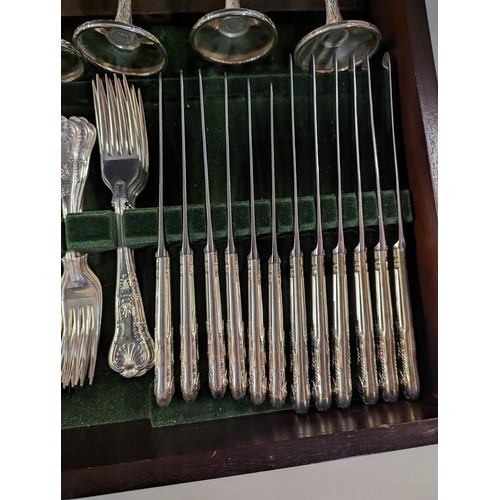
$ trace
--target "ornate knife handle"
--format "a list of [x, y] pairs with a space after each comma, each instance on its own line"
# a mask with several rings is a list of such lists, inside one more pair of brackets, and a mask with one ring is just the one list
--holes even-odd
[[311, 333], [312, 355], [312, 362], [314, 378], [313, 381], [313, 395], [317, 409], [321, 411], [327, 410], [331, 407], [332, 393], [330, 366], [330, 353], [328, 333], [328, 317], [326, 283], [324, 253], [320, 254], [314, 253], [311, 256], [312, 305], [312, 329]]
[[310, 400], [309, 366], [308, 359], [308, 349], [307, 326], [305, 292], [303, 265], [303, 256], [302, 254], [295, 256], [290, 256], [290, 303], [291, 327], [290, 331], [291, 345], [292, 401], [297, 413], [304, 414], [308, 411]]
[[127, 378], [141, 376], [154, 366], [154, 342], [150, 335], [147, 324], [140, 290], [135, 270], [133, 250], [124, 246], [118, 246], [117, 251], [117, 268], [115, 314], [115, 331], [108, 357], [109, 367]]
[[238, 255], [235, 253], [225, 253], [226, 277], [227, 323], [226, 321], [229, 368], [229, 384], [233, 398], [237, 400], [241, 399], [245, 396], [247, 389], [247, 380], [246, 361], [245, 334], [242, 310], [240, 284], [238, 260]]
[[193, 253], [180, 254], [180, 370], [181, 368], [180, 381], [181, 390], [185, 402], [194, 401], [198, 394], [200, 386], [199, 369], [198, 364], [199, 360], [198, 343], [198, 328], [196, 314], [194, 274]]
[[351, 405], [352, 395], [351, 369], [349, 323], [349, 311], [347, 281], [346, 260], [346, 256], [344, 252], [333, 252], [333, 331], [332, 335], [333, 341], [332, 358], [333, 380], [333, 392], [336, 404], [340, 408], [347, 408]]
[[265, 336], [265, 332], [263, 314], [260, 261], [259, 259], [248, 259], [248, 310], [249, 362], [249, 389], [252, 402], [256, 405], [262, 404], [266, 398], [267, 388], [266, 365]]
[[269, 306], [269, 331], [268, 335], [269, 357], [269, 390], [271, 403], [273, 407], [280, 408], [284, 405], [287, 395], [287, 391], [285, 369], [286, 364], [285, 353], [285, 336], [283, 318], [282, 291], [281, 280], [281, 262], [279, 258], [277, 262], [268, 262]]
[[357, 377], [358, 383], [357, 388], [364, 405], [374, 405], [378, 400], [378, 387], [376, 357], [374, 333], [371, 296], [366, 251], [361, 251], [355, 251], [353, 255], [354, 267], [355, 324], [355, 328], [357, 351]]
[[408, 400], [413, 400], [418, 398], [420, 391], [420, 385], [417, 365], [415, 339], [413, 324], [406, 259], [406, 254], [404, 248], [393, 246], [395, 296], [395, 317], [396, 339], [398, 348], [400, 384], [402, 389], [403, 394]]
[[222, 311], [218, 269], [218, 259], [216, 251], [210, 252], [205, 251], [204, 257], [205, 261], [206, 305], [206, 324], [209, 370], [209, 384], [212, 396], [216, 399], [223, 398], [227, 387], [227, 374], [225, 357], [226, 355], [224, 333], [224, 324], [222, 316]]
[[374, 257], [375, 297], [376, 298], [375, 311], [375, 326], [379, 372], [379, 384], [383, 400], [387, 402], [393, 402], [398, 399], [399, 391], [399, 385], [397, 373], [397, 368], [392, 306], [387, 256], [387, 249], [374, 248]]
[[157, 257], [156, 262], [155, 328], [155, 368], [154, 391], [157, 403], [162, 407], [168, 406], [170, 402], [175, 389], [174, 382], [173, 331], [171, 309], [170, 263], [170, 257], [168, 255], [161, 257]]

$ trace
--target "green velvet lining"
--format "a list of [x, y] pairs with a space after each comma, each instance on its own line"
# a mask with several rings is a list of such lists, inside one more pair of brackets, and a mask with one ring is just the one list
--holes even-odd
[[[110, 211], [86, 212], [76, 214], [68, 214], [66, 222], [66, 245], [68, 249], [89, 253], [107, 251], [116, 248], [116, 226], [114, 213]], [[124, 218], [126, 244], [133, 248], [141, 248], [157, 244], [158, 228], [157, 224], [158, 212], [156, 208], [140, 208], [126, 211]], [[182, 211], [180, 206], [164, 207], [164, 221], [166, 240], [168, 244], [180, 244], [182, 236]], [[206, 240], [205, 205], [189, 205], [188, 216], [191, 243]], [[248, 238], [250, 233], [249, 202], [236, 202], [233, 206], [233, 217], [234, 233], [236, 238]], [[293, 215], [291, 198], [276, 200], [278, 236], [287, 235], [293, 232]], [[300, 197], [299, 202], [300, 226], [301, 232], [314, 231], [316, 224], [315, 201], [313, 197]], [[334, 194], [321, 196], [322, 216], [322, 225], [324, 230], [336, 229], [338, 225], [338, 215], [336, 197]], [[271, 209], [269, 200], [255, 200], [257, 236], [265, 236], [271, 234]], [[227, 238], [226, 204], [213, 204], [211, 212], [215, 240], [221, 240]], [[357, 196], [353, 193], [343, 194], [344, 229], [354, 228], [358, 227]], [[364, 222], [366, 228], [378, 225], [378, 217], [376, 192], [363, 192]], [[395, 224], [397, 220], [396, 198], [394, 191], [382, 191], [382, 201], [385, 226]], [[403, 190], [401, 194], [403, 218], [405, 223], [413, 221], [409, 191]]]

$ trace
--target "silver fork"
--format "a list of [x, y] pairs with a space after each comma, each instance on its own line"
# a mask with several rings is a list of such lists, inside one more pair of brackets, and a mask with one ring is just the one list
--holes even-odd
[[124, 75], [122, 83], [114, 74], [114, 83], [105, 75], [105, 88], [98, 75], [92, 84], [101, 158], [101, 171], [103, 180], [112, 192], [111, 202], [115, 212], [117, 229], [117, 260], [115, 318], [115, 330], [108, 356], [109, 367], [127, 378], [141, 376], [154, 366], [154, 342], [149, 332], [139, 285], [136, 274], [133, 250], [125, 245], [123, 221], [124, 210], [134, 208], [136, 198], [142, 190], [147, 180], [149, 163], [145, 119], [140, 90], [136, 91], [133, 86], [129, 87]]
[[[64, 388], [68, 386], [83, 385], [88, 372], [89, 384], [93, 382], [99, 337], [102, 311], [102, 289], [99, 281], [88, 265], [87, 255], [72, 251], [67, 251], [63, 259], [63, 275], [61, 281], [61, 317], [62, 321], [61, 348], [61, 381]], [[95, 127], [83, 118], [72, 117], [69, 119], [61, 117], [61, 198], [63, 219], [65, 220], [68, 213], [81, 212], [83, 203], [83, 192], [87, 175], [90, 155], [95, 142], [96, 134]]]

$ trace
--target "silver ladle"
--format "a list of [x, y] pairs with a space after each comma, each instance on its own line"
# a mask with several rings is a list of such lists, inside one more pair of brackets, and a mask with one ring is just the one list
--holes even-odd
[[307, 72], [310, 65], [310, 59], [314, 55], [316, 62], [316, 72], [330, 72], [334, 70], [335, 54], [337, 57], [338, 70], [342, 71], [348, 68], [351, 56], [355, 56], [356, 64], [360, 63], [364, 54], [373, 55], [377, 50], [381, 40], [381, 34], [377, 27], [370, 23], [365, 21], [354, 20], [344, 21], [341, 15], [338, 0], [325, 0], [326, 12], [326, 24], [314, 30], [301, 39], [296, 47], [294, 55], [296, 64]]
[[259, 59], [267, 54], [275, 46], [277, 39], [277, 30], [271, 19], [262, 13], [251, 9], [241, 8], [239, 0], [226, 0], [224, 9], [217, 10], [205, 15], [195, 23], [190, 34], [190, 41], [193, 48], [198, 54], [209, 61], [226, 64], [240, 64], [249, 62]]
[[85, 65], [81, 54], [75, 46], [69, 42], [61, 38], [61, 83], [67, 83], [76, 80], [81, 77], [85, 70]]
[[167, 63], [167, 54], [161, 42], [152, 34], [144, 29], [132, 24], [132, 15], [131, 0], [118, 0], [117, 14], [114, 20], [97, 19], [86, 22], [77, 27], [73, 35], [73, 43], [88, 61], [105, 70], [132, 76], [148, 76], [160, 72]]

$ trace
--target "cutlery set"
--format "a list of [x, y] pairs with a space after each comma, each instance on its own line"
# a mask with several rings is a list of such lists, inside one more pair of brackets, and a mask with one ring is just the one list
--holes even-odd
[[[384, 84], [389, 90], [389, 126], [395, 170], [398, 236], [390, 254], [386, 239], [372, 93], [370, 59], [381, 39], [378, 29], [365, 21], [343, 21], [336, 0], [326, 0], [327, 23], [304, 37], [289, 58], [289, 83], [293, 193], [293, 247], [289, 256], [289, 276], [282, 276], [282, 263], [278, 249], [276, 197], [277, 167], [283, 177], [288, 166], [275, 159], [275, 111], [273, 83], [269, 83], [269, 122], [271, 209], [271, 252], [267, 265], [267, 283], [262, 281], [255, 208], [254, 133], [251, 80], [245, 79], [248, 134], [248, 167], [237, 164], [237, 169], [248, 168], [250, 233], [245, 280], [234, 238], [230, 147], [228, 78], [224, 73], [224, 128], [226, 177], [227, 245], [224, 252], [224, 277], [219, 277], [219, 258], [213, 233], [210, 191], [211, 182], [202, 70], [198, 70], [198, 80], [205, 203], [206, 243], [204, 250], [205, 327], [199, 331], [195, 276], [203, 271], [195, 269], [194, 252], [190, 245], [188, 217], [188, 182], [184, 74], [179, 72], [181, 132], [182, 204], [182, 242], [179, 254], [179, 275], [173, 277], [165, 237], [163, 147], [164, 104], [162, 70], [167, 63], [167, 54], [160, 41], [149, 32], [132, 24], [131, 0], [120, 0], [116, 20], [88, 21], [76, 29], [72, 44], [61, 41], [67, 69], [63, 82], [75, 81], [83, 72], [83, 59], [115, 75], [95, 76], [92, 87], [96, 127], [82, 117], [61, 117], [61, 193], [63, 221], [69, 213], [81, 212], [90, 156], [97, 138], [102, 180], [110, 191], [117, 232], [114, 334], [108, 350], [108, 367], [126, 378], [140, 377], [154, 367], [154, 395], [158, 406], [168, 407], [176, 390], [174, 345], [179, 341], [180, 391], [185, 402], [196, 401], [200, 388], [199, 334], [206, 335], [208, 386], [213, 399], [221, 399], [228, 390], [235, 401], [249, 397], [254, 405], [262, 405], [269, 396], [272, 407], [283, 408], [288, 396], [296, 412], [304, 415], [312, 404], [322, 412], [333, 406], [348, 408], [353, 401], [353, 378], [357, 393], [365, 405], [397, 401], [400, 392], [409, 400], [418, 398], [420, 390], [403, 228], [394, 121], [390, 54], [383, 55]], [[64, 388], [93, 383], [98, 349], [103, 304], [101, 283], [89, 266], [87, 255], [69, 249], [62, 258], [61, 301], [61, 381]], [[136, 270], [134, 251], [125, 242], [124, 213], [134, 207], [149, 178], [149, 152], [145, 112], [140, 89], [129, 84], [125, 75], [146, 76], [158, 73], [158, 240], [156, 264], [154, 336], [150, 334]], [[224, 8], [205, 15], [193, 26], [189, 42], [198, 54], [209, 61], [230, 64], [248, 63], [267, 54], [277, 42], [277, 29], [266, 15], [240, 7], [239, 1], [227, 0]], [[298, 205], [297, 150], [294, 84], [294, 66], [310, 72], [313, 145], [311, 163], [314, 167], [315, 247], [310, 256], [310, 283], [306, 288]], [[331, 254], [330, 270], [323, 238], [321, 192], [317, 73], [331, 72], [334, 107], [332, 129], [321, 133], [335, 137], [336, 165], [337, 243]], [[358, 244], [349, 256], [344, 236], [340, 106], [339, 74], [342, 70], [350, 73], [353, 148], [356, 178]], [[359, 120], [368, 123], [374, 171], [378, 219], [378, 243], [369, 251], [365, 238], [362, 179], [364, 168], [360, 152]], [[367, 81], [368, 115], [360, 116], [358, 75], [362, 73]], [[179, 294], [180, 322], [175, 326], [172, 313], [172, 293]], [[282, 279], [288, 279], [289, 298], [284, 301]], [[221, 279], [225, 281], [225, 304], [221, 292]], [[247, 300], [246, 309], [242, 302], [242, 283]], [[352, 259], [352, 277], [347, 273]]]

